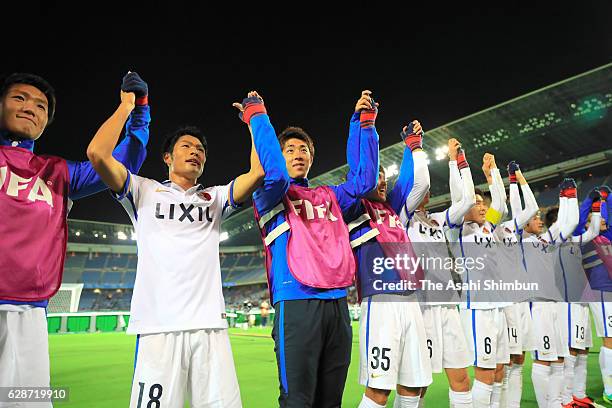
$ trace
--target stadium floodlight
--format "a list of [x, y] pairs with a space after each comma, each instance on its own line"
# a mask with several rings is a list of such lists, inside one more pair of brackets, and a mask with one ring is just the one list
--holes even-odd
[[117, 238], [120, 240], [127, 240], [127, 236], [124, 231], [120, 231], [118, 232], [117, 233]]
[[229, 237], [229, 235], [227, 231], [222, 231], [224, 232], [221, 232], [219, 239], [220, 241], [224, 241], [228, 239]]
[[77, 237], [81, 235], [81, 232], [80, 231], [76, 231], [75, 235], [77, 236]]
[[447, 145], [445, 145], [435, 149], [435, 155], [436, 160], [443, 160], [446, 156], [448, 154], [448, 150], [449, 150]]
[[105, 235], [104, 233], [102, 236], [103, 239], [106, 239], [107, 237], [106, 233]]
[[131, 237], [129, 238], [133, 241], [136, 241], [137, 239], [137, 233], [134, 231], [131, 232]]
[[94, 237], [97, 238], [99, 237], [99, 235], [96, 231], [96, 233], [94, 233]]
[[394, 163], [385, 168], [385, 174], [387, 179], [389, 179], [399, 174], [398, 164]]

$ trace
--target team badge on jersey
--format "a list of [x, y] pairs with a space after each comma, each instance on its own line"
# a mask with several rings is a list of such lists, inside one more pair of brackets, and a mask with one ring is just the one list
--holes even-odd
[[198, 192], [197, 194], [202, 200], [206, 201], [210, 201], [212, 199], [211, 195], [207, 192]]

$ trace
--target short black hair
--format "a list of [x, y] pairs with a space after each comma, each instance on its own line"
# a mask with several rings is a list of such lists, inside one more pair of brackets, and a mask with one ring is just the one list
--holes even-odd
[[546, 213], [544, 221], [545, 221], [545, 225], [549, 228], [557, 221], [559, 208], [557, 207], [551, 207]]
[[46, 97], [48, 101], [48, 119], [47, 126], [53, 121], [55, 112], [56, 102], [55, 91], [51, 85], [44, 79], [38, 75], [27, 73], [14, 73], [4, 78], [4, 79], [0, 88], [0, 98], [4, 98], [10, 87], [15, 84], [24, 84], [33, 86], [42, 92]]
[[484, 192], [479, 188], [475, 188], [474, 191], [476, 195], [480, 195], [484, 200], [485, 197]]
[[175, 145], [178, 140], [181, 136], [188, 135], [192, 136], [198, 139], [202, 144], [204, 148], [206, 158], [208, 155], [208, 148], [206, 139], [202, 131], [198, 127], [190, 125], [185, 125], [169, 133], [166, 137], [162, 146], [162, 159], [166, 152], [172, 154]]
[[281, 146], [281, 150], [284, 150], [285, 143], [291, 138], [295, 138], [301, 140], [306, 143], [309, 149], [310, 154], [314, 159], [315, 153], [314, 142], [310, 135], [300, 127], [290, 126], [285, 129], [278, 135], [278, 139]]

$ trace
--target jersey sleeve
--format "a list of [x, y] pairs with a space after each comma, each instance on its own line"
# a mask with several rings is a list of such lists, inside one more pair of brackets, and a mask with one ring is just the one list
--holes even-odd
[[140, 207], [141, 201], [141, 192], [144, 188], [144, 186], [148, 179], [135, 175], [128, 171], [127, 174], [126, 182], [122, 191], [118, 193], [111, 192], [111, 195], [124, 207], [134, 226], [137, 226], [138, 214], [138, 210]]

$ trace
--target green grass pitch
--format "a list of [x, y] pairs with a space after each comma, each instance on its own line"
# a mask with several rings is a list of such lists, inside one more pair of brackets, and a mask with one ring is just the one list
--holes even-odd
[[[133, 362], [136, 337], [120, 333], [98, 333], [96, 334], [58, 334], [49, 336], [52, 386], [69, 387], [69, 402], [55, 403], [57, 407], [117, 408], [129, 406], [130, 388], [133, 370]], [[276, 363], [269, 329], [254, 328], [249, 330], [230, 329], [230, 336], [244, 408], [268, 408], [277, 407], [278, 385]], [[342, 405], [348, 407], [357, 407], [364, 389], [358, 383], [359, 348], [358, 343], [358, 323], [353, 324], [354, 331], [352, 357]], [[598, 364], [598, 353], [601, 341], [594, 336], [595, 345], [591, 351], [588, 362], [588, 394], [597, 398], [597, 402], [603, 405], [601, 395], [603, 387]], [[435, 374], [433, 383], [427, 391], [426, 405], [430, 407], [448, 407], [448, 385], [445, 375]], [[531, 362], [528, 356], [524, 372], [523, 400], [521, 406], [530, 407], [537, 407], [530, 377], [531, 369]], [[392, 399], [386, 406], [392, 406]]]

